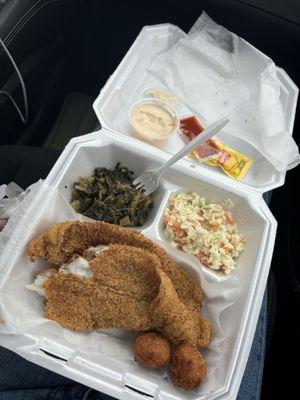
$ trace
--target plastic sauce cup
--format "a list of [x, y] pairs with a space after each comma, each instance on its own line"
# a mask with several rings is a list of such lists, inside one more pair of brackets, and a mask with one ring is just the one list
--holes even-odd
[[162, 86], [148, 86], [143, 92], [143, 97], [146, 98], [152, 98], [163, 101], [167, 103], [178, 112], [179, 109], [181, 104], [179, 97], [172, 91]]
[[[138, 101], [134, 103], [131, 107], [129, 111], [129, 120], [132, 128], [132, 132], [133, 136], [139, 139], [158, 147], [164, 146], [168, 139], [172, 136], [178, 131], [179, 125], [179, 118], [176, 112], [172, 106], [166, 102], [156, 99], [147, 98]], [[148, 105], [155, 106], [155, 111], [158, 112], [160, 108], [163, 111], [161, 116], [153, 115], [155, 114], [149, 116], [149, 111], [148, 113], [147, 107], [144, 107], [144, 114], [147, 121], [151, 126], [152, 131], [150, 133], [150, 128], [146, 129], [142, 126], [143, 124], [133, 118], [134, 110], [139, 109], [143, 109], [143, 107]], [[162, 132], [162, 124], [161, 126], [163, 116], [171, 118], [175, 121], [169, 132]]]

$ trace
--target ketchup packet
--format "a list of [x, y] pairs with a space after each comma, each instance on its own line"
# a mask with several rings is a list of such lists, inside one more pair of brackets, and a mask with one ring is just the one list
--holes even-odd
[[[199, 121], [195, 116], [191, 116], [184, 118], [180, 119], [180, 131], [191, 141], [202, 132], [204, 128]], [[199, 158], [203, 159], [215, 157], [219, 154], [220, 150], [214, 143], [212, 140], [207, 140], [204, 144], [197, 148], [191, 155], [192, 157], [194, 152], [196, 156], [199, 160]]]
[[[215, 139], [209, 139], [202, 145], [191, 153], [190, 156], [195, 158], [207, 164], [220, 167], [227, 175], [239, 181], [243, 179], [246, 173], [252, 164], [253, 160]], [[190, 141], [200, 134], [204, 129], [198, 120], [194, 115], [180, 120], [180, 130]]]

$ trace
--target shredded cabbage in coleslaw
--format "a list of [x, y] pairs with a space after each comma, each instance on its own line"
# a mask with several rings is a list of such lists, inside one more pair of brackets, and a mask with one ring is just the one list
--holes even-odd
[[196, 256], [202, 264], [214, 270], [227, 275], [231, 273], [236, 267], [236, 262], [235, 260], [244, 249], [245, 237], [240, 234], [229, 210], [233, 204], [230, 198], [221, 204], [207, 203], [205, 198], [194, 192], [190, 193], [180, 192], [171, 198], [165, 211], [163, 220], [165, 229], [165, 234], [173, 246], [183, 251]]

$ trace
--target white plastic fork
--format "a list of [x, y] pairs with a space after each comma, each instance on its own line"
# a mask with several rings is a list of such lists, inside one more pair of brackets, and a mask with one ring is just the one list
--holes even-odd
[[147, 196], [155, 191], [158, 186], [159, 181], [161, 176], [165, 170], [179, 160], [190, 152], [194, 150], [221, 130], [230, 121], [228, 117], [223, 117], [204, 130], [204, 131], [190, 142], [183, 148], [158, 168], [153, 170], [147, 170], [134, 180], [133, 183], [137, 189], [144, 189], [144, 195]]

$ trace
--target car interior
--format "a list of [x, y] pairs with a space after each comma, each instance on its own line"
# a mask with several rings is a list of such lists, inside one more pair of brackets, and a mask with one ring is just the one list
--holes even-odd
[[[296, 85], [300, 88], [300, 3], [296, 0], [281, 1], [203, 0], [192, 0], [185, 2], [174, 0], [159, 1], [153, 0], [145, 7], [145, 3], [89, 0], [0, 0], [0, 145], [24, 145], [62, 150], [71, 138], [91, 132], [101, 127], [93, 109], [93, 102], [136, 38], [143, 26], [168, 22], [177, 25], [186, 32], [204, 9], [216, 21], [242, 37], [273, 59], [276, 65], [285, 69]], [[297, 195], [300, 178], [299, 167], [287, 172], [285, 184], [272, 192], [270, 208], [278, 222], [277, 236], [268, 284], [268, 327], [267, 346], [261, 399], [272, 399], [276, 397], [279, 382], [288, 382], [288, 391], [298, 386], [290, 367], [291, 351], [297, 346], [300, 332], [298, 322], [300, 299], [300, 257], [298, 251], [300, 214]], [[300, 146], [300, 113], [298, 105], [293, 134], [296, 141]]]

